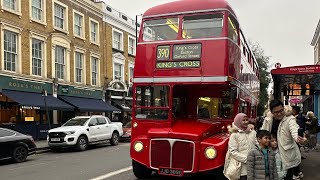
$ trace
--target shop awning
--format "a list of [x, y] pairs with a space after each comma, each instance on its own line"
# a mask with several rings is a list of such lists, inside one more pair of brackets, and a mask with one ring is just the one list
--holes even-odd
[[116, 100], [112, 100], [112, 102], [115, 106], [120, 108], [124, 111], [127, 112], [131, 112], [132, 110], [127, 104], [122, 102], [123, 101]]
[[74, 107], [56, 98], [49, 94], [45, 97], [41, 96], [43, 95], [39, 93], [27, 92], [20, 91], [6, 90], [2, 90], [2, 93], [14, 101], [18, 103], [22, 106], [26, 106], [26, 108], [34, 109], [38, 109], [39, 108], [45, 110], [46, 106], [45, 105], [44, 97], [46, 100], [47, 108], [51, 110], [74, 111]]
[[79, 97], [64, 96], [60, 96], [58, 97], [79, 109], [82, 112], [111, 112], [115, 113], [120, 112], [120, 110], [113, 106], [107, 103], [100, 99], [83, 98]]
[[132, 108], [133, 104], [133, 101], [131, 100], [127, 100], [125, 101], [128, 106]]

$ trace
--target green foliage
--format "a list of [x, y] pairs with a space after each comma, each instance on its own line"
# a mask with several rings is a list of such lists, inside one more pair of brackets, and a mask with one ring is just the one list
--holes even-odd
[[259, 66], [260, 78], [260, 87], [259, 102], [257, 112], [258, 116], [262, 116], [266, 106], [268, 102], [268, 88], [271, 81], [271, 77], [269, 69], [269, 57], [264, 54], [264, 51], [258, 43], [254, 43], [251, 47], [252, 50]]

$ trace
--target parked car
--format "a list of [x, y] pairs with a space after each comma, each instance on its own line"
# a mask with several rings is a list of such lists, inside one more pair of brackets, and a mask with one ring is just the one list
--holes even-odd
[[101, 115], [95, 115], [93, 116], [78, 116], [73, 118], [69, 120], [64, 124], [60, 127], [49, 130], [47, 141], [49, 146], [53, 150], [66, 147], [75, 147], [78, 151], [82, 151], [86, 150], [89, 144], [94, 144], [108, 140], [110, 141], [111, 145], [118, 145], [119, 141], [119, 137], [123, 136], [122, 123], [120, 122], [111, 122], [109, 118]]
[[131, 139], [131, 135], [132, 121], [130, 121], [125, 125], [123, 127], [123, 134], [121, 138], [123, 139], [121, 140], [130, 140]]
[[12, 159], [13, 161], [18, 163], [26, 161], [27, 157], [30, 155], [34, 154], [36, 151], [36, 146], [32, 137], [30, 136], [25, 135], [15, 131], [4, 128], [0, 128], [0, 160], [8, 159]]

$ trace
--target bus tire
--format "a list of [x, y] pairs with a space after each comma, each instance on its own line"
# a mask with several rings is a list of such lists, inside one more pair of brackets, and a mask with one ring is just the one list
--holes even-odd
[[152, 170], [147, 168], [147, 167], [133, 160], [132, 161], [133, 172], [134, 174], [138, 179], [146, 179], [151, 177]]
[[229, 180], [224, 176], [223, 172], [224, 168], [224, 166], [221, 167], [217, 169], [216, 168], [215, 175], [215, 179], [222, 180]]

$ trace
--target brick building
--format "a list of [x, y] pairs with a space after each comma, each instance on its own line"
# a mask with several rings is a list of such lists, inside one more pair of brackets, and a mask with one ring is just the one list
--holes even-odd
[[106, 43], [106, 55], [108, 60], [106, 66], [113, 68], [108, 68], [107, 75], [108, 78], [106, 91], [107, 99], [113, 105], [122, 110], [120, 114], [113, 114], [118, 116], [115, 118], [124, 123], [129, 120], [131, 115], [132, 99], [132, 81], [133, 75], [134, 61], [136, 53], [136, 21], [125, 14], [117, 10], [106, 4], [105, 3], [103, 8], [104, 14], [104, 20], [106, 28], [106, 36], [108, 40]]

